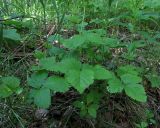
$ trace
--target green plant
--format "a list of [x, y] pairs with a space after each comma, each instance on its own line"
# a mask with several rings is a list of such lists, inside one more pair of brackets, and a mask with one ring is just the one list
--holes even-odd
[[20, 93], [22, 89], [19, 87], [20, 83], [20, 80], [18, 78], [11, 76], [7, 77], [1, 77], [0, 80], [0, 98], [6, 98], [10, 96], [14, 93], [20, 94], [18, 93]]
[[[109, 38], [105, 37], [105, 34], [103, 30], [94, 30], [90, 31], [82, 31], [82, 33], [75, 35], [71, 38], [67, 39], [60, 38], [60, 42], [62, 43], [63, 47], [68, 49], [68, 51], [63, 52], [62, 48], [57, 54], [55, 52], [53, 56], [45, 57], [42, 52], [39, 57], [38, 55], [39, 62], [37, 66], [33, 66], [32, 69], [34, 72], [28, 80], [29, 85], [32, 87], [30, 95], [34, 99], [34, 103], [40, 107], [44, 108], [48, 108], [51, 103], [51, 96], [58, 92], [64, 93], [70, 89], [71, 87], [75, 89], [80, 93], [83, 98], [79, 101], [76, 101], [74, 105], [79, 107], [81, 111], [81, 115], [85, 116], [88, 114], [92, 117], [96, 118], [96, 112], [98, 108], [100, 99], [99, 94], [101, 93], [103, 97], [105, 93], [123, 93], [123, 89], [128, 96], [137, 101], [146, 102], [147, 98], [145, 90], [142, 84], [142, 77], [140, 76], [140, 72], [139, 68], [131, 65], [120, 66], [116, 69], [112, 70], [108, 70], [107, 68], [102, 65], [104, 63], [106, 54], [110, 54], [109, 53], [108, 49], [113, 48], [125, 47], [125, 45], [120, 43], [117, 39], [113, 38]], [[49, 51], [56, 46], [50, 46]], [[104, 50], [100, 53], [97, 52], [102, 49]], [[98, 58], [94, 54], [100, 54]], [[87, 97], [92, 98], [88, 101]], [[94, 98], [94, 95], [99, 97]], [[93, 99], [97, 99], [94, 102]], [[104, 89], [106, 91], [102, 91]]]
[[156, 123], [155, 118], [154, 120], [154, 115], [151, 111], [147, 109], [145, 112], [146, 116], [146, 120], [143, 121], [138, 124], [135, 124], [137, 128], [146, 128], [151, 125], [155, 125]]
[[146, 122], [141, 122], [140, 124], [136, 124], [136, 127], [139, 128], [147, 128], [148, 127], [148, 123]]
[[3, 32], [3, 38], [9, 39], [17, 41], [20, 41], [21, 39], [20, 34], [17, 33], [15, 29], [4, 29]]
[[151, 86], [154, 87], [159, 88], [160, 86], [160, 78], [157, 74], [153, 73], [149, 73], [151, 74], [146, 75], [147, 79], [151, 82]]

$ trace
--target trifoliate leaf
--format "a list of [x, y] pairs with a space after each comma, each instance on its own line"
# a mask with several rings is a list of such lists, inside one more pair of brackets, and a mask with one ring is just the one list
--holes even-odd
[[121, 81], [117, 78], [114, 78], [108, 81], [109, 87], [108, 85], [107, 90], [111, 93], [117, 93], [122, 92], [122, 91], [124, 87], [124, 86]]
[[45, 83], [45, 87], [50, 89], [56, 92], [64, 92], [68, 91], [70, 86], [69, 85], [65, 79], [60, 77], [52, 76], [48, 78]]
[[79, 70], [72, 70], [68, 71], [67, 75], [67, 79], [70, 84], [81, 93], [83, 93], [85, 89], [89, 87], [89, 85], [91, 85], [94, 81], [94, 72], [92, 70], [86, 69], [82, 69], [81, 71]]
[[113, 74], [112, 73], [101, 66], [100, 65], [96, 65], [94, 68], [94, 75], [95, 79], [99, 80], [103, 80], [107, 79], [107, 80], [112, 78], [113, 76]]
[[33, 74], [32, 73], [31, 78], [28, 78], [28, 84], [33, 87], [36, 88], [40, 88], [45, 82], [46, 77], [47, 79], [48, 74], [45, 72], [37, 72]]
[[35, 91], [34, 98], [34, 102], [38, 107], [43, 108], [48, 108], [50, 106], [51, 102], [51, 97], [50, 90], [46, 88], [42, 88], [40, 89]]
[[142, 78], [138, 76], [130, 74], [125, 74], [121, 76], [121, 80], [122, 80], [124, 84], [133, 84], [136, 83], [134, 84], [139, 83], [142, 81]]
[[130, 97], [135, 100], [139, 101], [140, 102], [146, 102], [147, 100], [147, 98], [145, 90], [143, 86], [144, 85], [136, 84], [128, 84], [130, 85], [125, 85], [124, 90], [125, 88], [125, 93]]

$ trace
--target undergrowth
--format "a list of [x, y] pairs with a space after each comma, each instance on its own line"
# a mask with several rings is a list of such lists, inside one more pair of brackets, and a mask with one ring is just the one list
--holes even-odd
[[160, 84], [160, 34], [159, 30], [160, 20], [160, 4], [159, 0], [82, 0], [26, 0], [22, 1], [14, 0], [2, 0], [0, 3], [0, 80], [0, 127], [4, 128], [29, 127], [71, 128], [113, 128], [156, 128], [160, 127], [160, 105], [159, 100], [160, 94], [159, 90]]

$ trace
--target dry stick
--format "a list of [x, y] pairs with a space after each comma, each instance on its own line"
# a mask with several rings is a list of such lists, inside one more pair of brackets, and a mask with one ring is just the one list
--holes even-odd
[[48, 34], [47, 35], [47, 39], [51, 34], [52, 36], [52, 34], [55, 30], [56, 25], [54, 25], [50, 30]]
[[[19, 58], [27, 56], [33, 56], [33, 53], [16, 53], [18, 54], [14, 54], [13, 57], [14, 58]], [[1, 53], [2, 57], [8, 56], [7, 53]]]

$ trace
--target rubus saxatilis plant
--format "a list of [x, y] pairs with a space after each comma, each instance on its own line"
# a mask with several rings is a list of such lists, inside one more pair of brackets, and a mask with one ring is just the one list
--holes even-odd
[[[105, 31], [101, 29], [96, 30], [84, 30], [80, 33], [71, 37], [72, 38], [66, 39], [60, 37], [59, 40], [60, 46], [55, 46], [49, 45], [47, 50], [44, 52], [37, 51], [35, 55], [38, 60], [38, 65], [34, 65], [32, 68], [33, 73], [28, 79], [28, 83], [31, 87], [30, 95], [33, 99], [36, 105], [41, 108], [48, 108], [51, 104], [51, 97], [57, 92], [64, 93], [71, 89], [75, 89], [81, 96], [81, 98], [73, 103], [74, 106], [80, 109], [80, 115], [85, 116], [96, 118], [97, 110], [99, 108], [100, 100], [107, 93], [124, 93], [131, 98], [136, 101], [141, 102], [147, 102], [147, 96], [144, 88], [142, 84], [142, 77], [139, 68], [133, 65], [125, 64], [116, 67], [118, 68], [111, 69], [104, 65], [104, 62], [111, 57], [113, 53], [109, 49], [116, 49], [121, 47], [125, 47], [125, 44], [122, 44], [119, 40], [115, 38], [107, 37]], [[56, 39], [55, 35], [49, 38], [49, 41]]]

